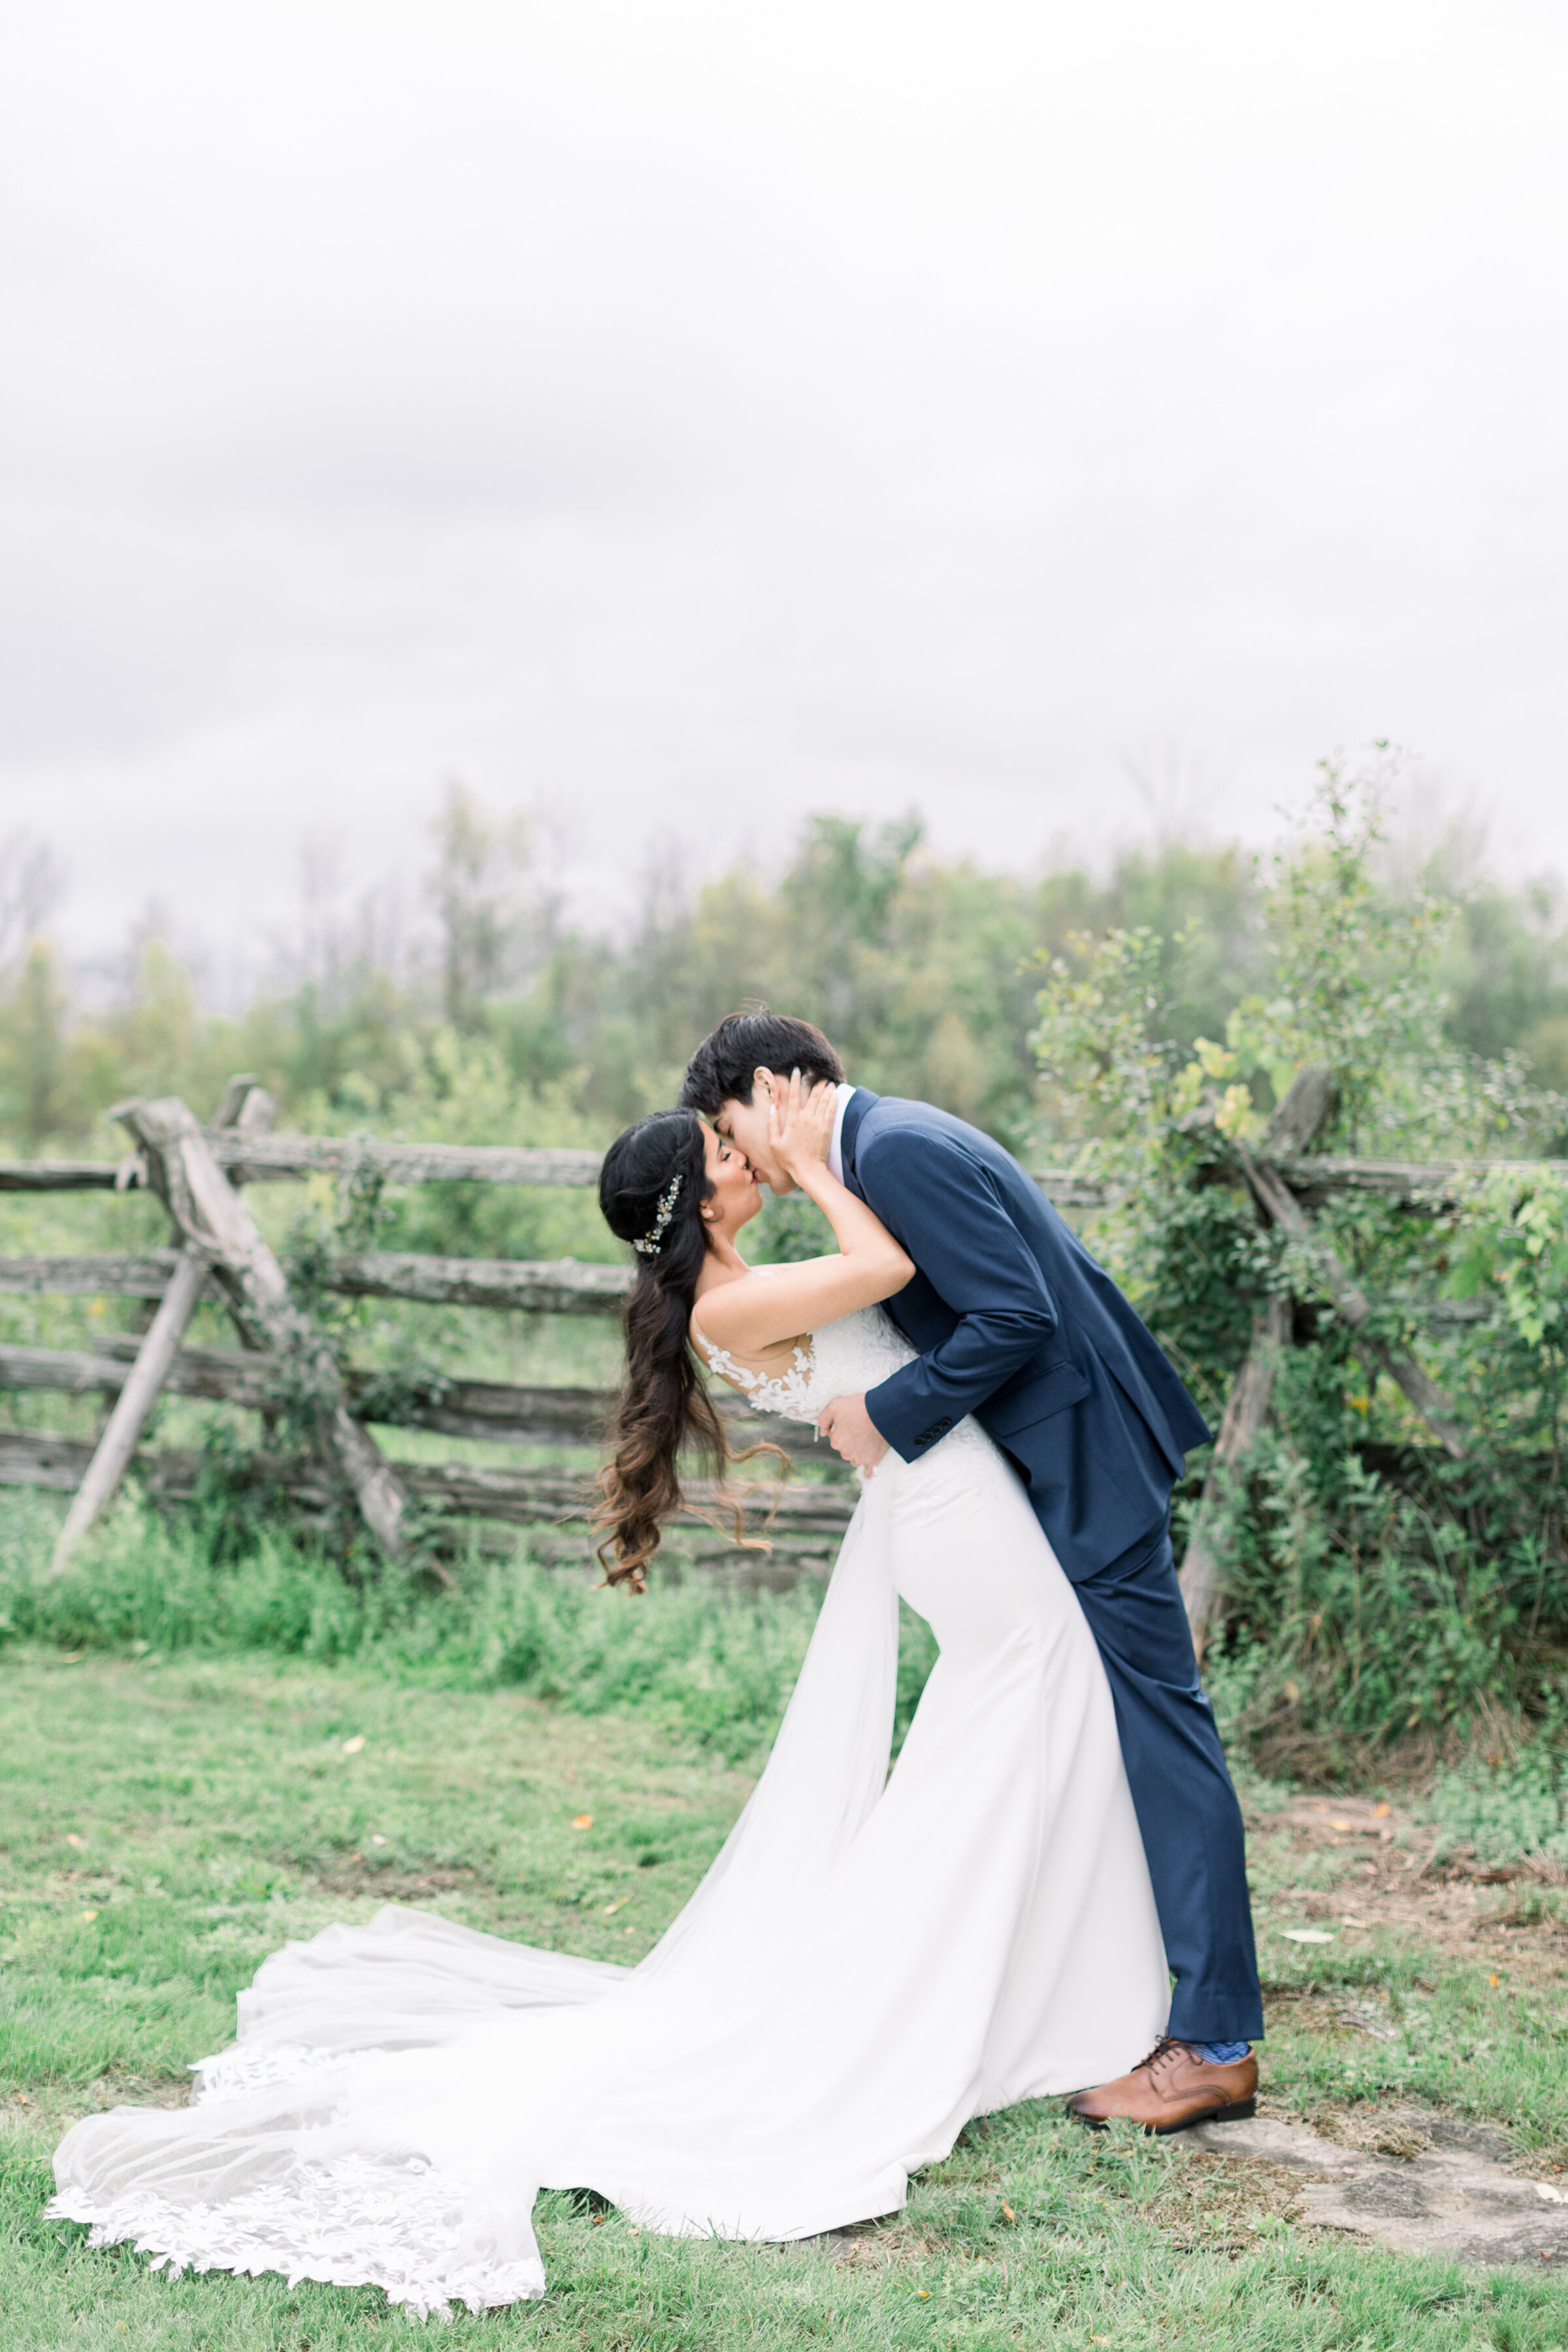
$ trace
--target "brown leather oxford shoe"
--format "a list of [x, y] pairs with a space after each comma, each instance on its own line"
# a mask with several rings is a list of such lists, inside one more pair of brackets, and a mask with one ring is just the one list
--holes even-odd
[[1258, 2069], [1254, 2054], [1223, 2065], [1205, 2059], [1187, 2043], [1163, 2036], [1153, 2051], [1127, 2075], [1072, 2096], [1067, 2109], [1091, 2128], [1100, 2129], [1114, 2118], [1128, 2118], [1156, 2135], [1165, 2136], [1202, 2121], [1240, 2120], [1255, 2115]]

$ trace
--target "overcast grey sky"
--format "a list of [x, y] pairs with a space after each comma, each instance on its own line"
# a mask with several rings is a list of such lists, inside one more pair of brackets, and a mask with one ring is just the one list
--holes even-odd
[[1431, 792], [1488, 810], [1505, 865], [1566, 865], [1568, 15], [1529, 0], [1319, 0], [1311, 9], [1170, 0], [13, 0], [0, 72], [0, 460], [6, 521], [0, 560], [0, 833], [25, 822], [57, 841], [73, 884], [61, 922], [79, 952], [100, 951], [153, 894], [230, 952], [289, 919], [301, 836], [335, 840], [353, 884], [416, 868], [440, 779], [460, 773], [494, 803], [546, 806], [578, 892], [622, 889], [651, 835], [678, 833], [709, 866], [745, 845], [775, 856], [808, 809], [885, 815], [918, 803], [940, 845], [1022, 865], [1060, 836], [1093, 850], [1149, 823], [1129, 767], [1163, 778], [1164, 816], [1260, 838], [1328, 747], [1389, 734], [1427, 755]]

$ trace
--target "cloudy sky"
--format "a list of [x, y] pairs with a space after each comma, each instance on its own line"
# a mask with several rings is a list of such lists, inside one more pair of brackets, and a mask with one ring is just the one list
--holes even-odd
[[1500, 863], [1566, 866], [1568, 17], [1550, 0], [1321, 0], [1309, 11], [1234, 0], [658, 0], [54, 1], [5, 12], [0, 82], [1, 827], [50, 837], [71, 877], [59, 924], [79, 953], [100, 952], [152, 897], [229, 957], [289, 919], [303, 840], [331, 847], [346, 888], [419, 866], [422, 827], [444, 778], [459, 774], [495, 804], [541, 807], [578, 897], [617, 904], [657, 837], [679, 837], [695, 871], [744, 849], [776, 856], [806, 811], [925, 812], [938, 844], [1021, 865], [1062, 841], [1091, 852], [1153, 823], [1265, 836], [1329, 748], [1390, 735], [1426, 755], [1421, 803], [1486, 812]]

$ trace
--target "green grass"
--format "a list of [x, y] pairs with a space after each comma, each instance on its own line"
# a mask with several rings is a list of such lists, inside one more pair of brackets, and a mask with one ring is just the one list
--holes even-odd
[[[0, 1496], [0, 1639], [43, 1639], [65, 1649], [167, 1655], [273, 1653], [331, 1664], [355, 1661], [405, 1685], [527, 1692], [582, 1716], [631, 1707], [681, 1748], [753, 1763], [766, 1752], [790, 1694], [816, 1619], [821, 1587], [810, 1577], [787, 1591], [745, 1591], [710, 1573], [682, 1573], [679, 1545], [656, 1567], [654, 1590], [646, 1597], [596, 1590], [587, 1538], [577, 1531], [584, 1566], [549, 1570], [531, 1559], [525, 1541], [500, 1559], [474, 1550], [457, 1563], [457, 1589], [436, 1588], [423, 1572], [376, 1569], [356, 1579], [284, 1533], [229, 1519], [221, 1506], [165, 1522], [131, 1496], [121, 1503], [65, 1577], [41, 1579], [61, 1511], [57, 1496]], [[906, 1610], [900, 1644], [898, 1737], [910, 1717], [935, 1653], [927, 1627]]]
[[[544, 2302], [472, 2318], [458, 2311], [449, 2337], [463, 2345], [593, 2347], [593, 2352], [787, 2352], [805, 2346], [843, 2345], [859, 2352], [1014, 2352], [1016, 2347], [1165, 2347], [1173, 2352], [1551, 2352], [1568, 2333], [1563, 2290], [1530, 2277], [1478, 2275], [1444, 2262], [1372, 2257], [1304, 2242], [1288, 2227], [1242, 2221], [1250, 2251], [1176, 2251], [1157, 2215], [1181, 2157], [1102, 2143], [1026, 2110], [1005, 2126], [973, 2131], [959, 2154], [919, 2185], [897, 2229], [860, 2242], [874, 2260], [849, 2265], [806, 2248], [750, 2248], [641, 2237], [611, 2215], [601, 2226], [563, 2197], [542, 2200], [538, 2232], [552, 2287]], [[15, 2161], [0, 2186], [9, 2346], [115, 2352], [127, 2346], [194, 2352], [321, 2352], [406, 2337], [407, 2323], [370, 2293], [217, 2276], [165, 2281], [132, 2255], [83, 2252], [35, 2216], [46, 2182], [41, 2162]]]
[[[1355, 1912], [1360, 1884], [1342, 1854], [1293, 1855], [1266, 1827], [1251, 1840], [1251, 1874], [1268, 2028], [1264, 2061], [1264, 2083], [1307, 2119], [1332, 2126], [1336, 2112], [1353, 2107], [1426, 2107], [1506, 2128], [1522, 2157], [1568, 2166], [1568, 2015], [1562, 1960], [1532, 1937], [1507, 1955], [1488, 1934], [1489, 1918], [1519, 1904], [1517, 1895], [1476, 1914], [1476, 1928], [1468, 1938], [1376, 1927], [1331, 1928], [1331, 1945], [1302, 1948], [1280, 1931]], [[1557, 1908], [1553, 1896], [1530, 1895], [1524, 1906], [1550, 1928]], [[1365, 2019], [1373, 2032], [1345, 2023], [1346, 2013]]]
[[1542, 1855], [1560, 1864], [1568, 1863], [1568, 1750], [1562, 1745], [1560, 1722], [1556, 1739], [1542, 1734], [1517, 1756], [1476, 1759], [1440, 1777], [1428, 1800], [1428, 1814], [1441, 1826], [1447, 1846], [1468, 1848], [1485, 1860], [1508, 1863], [1526, 1854]]
[[83, 2085], [109, 2071], [162, 2077], [231, 2036], [234, 1996], [268, 1950], [342, 1916], [365, 1917], [382, 1900], [425, 1901], [492, 1931], [620, 1959], [641, 1955], [706, 1867], [749, 1785], [720, 1762], [683, 1760], [671, 1745], [626, 1719], [589, 1724], [519, 1695], [467, 1695], [405, 1686], [362, 1670], [330, 1672], [276, 1662], [199, 1660], [163, 1664], [23, 1654], [5, 1662], [3, 1748], [7, 2005], [0, 2033], [0, 2061], [19, 2081]]
[[[460, 1687], [391, 1671], [387, 1654], [347, 1661], [193, 1652], [156, 1660], [22, 1643], [0, 1658], [0, 1784], [4, 1784], [5, 2018], [0, 2050], [0, 2296], [5, 2347], [325, 2348], [371, 2344], [407, 2328], [377, 2294], [226, 2276], [168, 2280], [127, 2251], [88, 2253], [80, 2231], [42, 2221], [47, 2154], [66, 2119], [109, 2101], [180, 2096], [186, 2064], [229, 2038], [235, 1993], [270, 1948], [393, 1896], [517, 1937], [625, 1959], [644, 1952], [693, 1886], [744, 1799], [748, 1778], [679, 1725], [626, 1706], [580, 1715], [516, 1689]], [[818, 2249], [740, 2247], [658, 2240], [552, 2196], [539, 2214], [551, 2290], [545, 2303], [453, 2323], [464, 2343], [683, 2352], [840, 2343], [855, 2347], [1202, 2347], [1532, 2351], [1568, 2345], [1568, 2289], [1550, 2280], [1385, 2256], [1300, 2231], [1281, 2215], [1279, 2182], [1172, 2144], [1084, 2134], [1037, 2105], [978, 2124], [887, 2225], [854, 2233], [841, 2261]], [[1274, 2095], [1310, 2113], [1394, 2092], [1519, 2125], [1521, 2141], [1543, 2143], [1567, 2105], [1560, 2066], [1520, 2013], [1531, 2001], [1406, 1937], [1308, 1955], [1271, 1933], [1307, 1867], [1266, 1830], [1258, 1843], [1263, 1940], [1281, 2021], [1268, 2047]], [[1385, 2043], [1347, 2081], [1342, 2041], [1303, 1999], [1310, 1970], [1316, 1986], [1404, 2007], [1412, 2063], [1395, 2064]], [[1479, 2054], [1455, 2035], [1484, 2001], [1491, 2048]], [[1306, 1873], [1327, 1899], [1343, 1857], [1328, 1855]], [[670, 1592], [642, 1621], [688, 1605]]]
[[[132, 1498], [122, 1501], [67, 1576], [40, 1579], [61, 1511], [58, 1497], [17, 1495], [0, 1498], [0, 1637], [43, 1639], [66, 1649], [184, 1654], [217, 1652], [276, 1653], [329, 1664], [357, 1661], [401, 1682], [482, 1691], [509, 1687], [549, 1698], [582, 1715], [634, 1706], [679, 1740], [737, 1760], [765, 1751], [794, 1683], [816, 1612], [820, 1589], [809, 1580], [792, 1591], [745, 1593], [706, 1576], [679, 1577], [679, 1551], [647, 1599], [592, 1590], [598, 1573], [581, 1529], [582, 1568], [547, 1570], [531, 1561], [525, 1543], [500, 1559], [475, 1550], [456, 1563], [457, 1591], [437, 1589], [424, 1573], [370, 1567], [357, 1578], [280, 1532], [215, 1507], [166, 1522]], [[911, 1619], [907, 1705], [911, 1707], [931, 1653]]]

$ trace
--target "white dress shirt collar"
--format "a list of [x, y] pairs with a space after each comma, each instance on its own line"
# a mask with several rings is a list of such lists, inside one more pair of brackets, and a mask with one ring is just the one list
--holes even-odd
[[830, 1140], [827, 1162], [830, 1173], [841, 1183], [845, 1181], [842, 1150], [843, 1129], [847, 1108], [856, 1089], [853, 1085], [842, 1083], [837, 1087], [837, 1106]]

